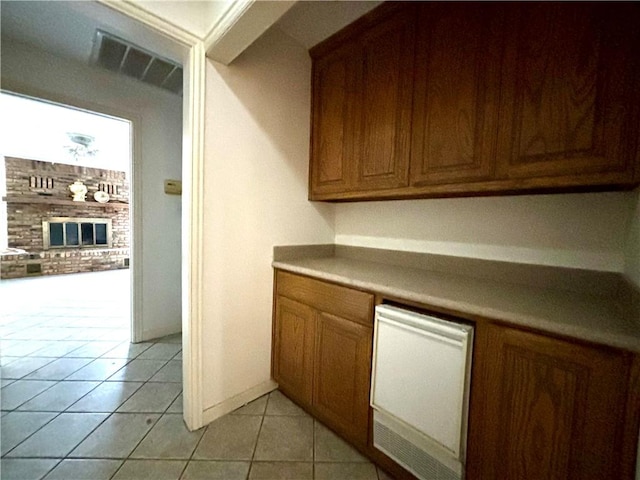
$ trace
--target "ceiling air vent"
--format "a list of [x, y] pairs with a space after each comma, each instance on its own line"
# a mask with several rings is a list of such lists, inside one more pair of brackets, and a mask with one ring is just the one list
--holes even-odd
[[180, 65], [165, 58], [161, 58], [157, 55], [103, 31], [97, 29], [94, 43], [92, 57], [92, 63], [114, 72], [123, 74], [149, 84], [162, 88], [178, 95], [182, 94], [183, 69]]

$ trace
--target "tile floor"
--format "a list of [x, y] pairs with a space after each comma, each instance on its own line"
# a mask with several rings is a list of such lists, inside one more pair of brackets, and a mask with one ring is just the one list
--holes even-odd
[[186, 430], [182, 418], [182, 375], [181, 336], [177, 335], [139, 344], [129, 344], [129, 271], [116, 271], [0, 281], [1, 447], [0, 476], [3, 480], [144, 480], [266, 479], [317, 480], [381, 480], [390, 478], [365, 458], [277, 391], [255, 401], [195, 432]]

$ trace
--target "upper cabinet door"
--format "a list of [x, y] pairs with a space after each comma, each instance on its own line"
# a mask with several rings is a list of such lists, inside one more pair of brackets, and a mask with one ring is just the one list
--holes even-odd
[[356, 190], [367, 190], [403, 187], [408, 185], [408, 176], [410, 152], [411, 120], [413, 79], [415, 17], [412, 9], [405, 8], [372, 27], [360, 39], [361, 44], [360, 67], [357, 89], [360, 94], [357, 110], [358, 114], [356, 121], [357, 141], [356, 147], [359, 153], [356, 157]]
[[310, 194], [327, 194], [347, 191], [353, 185], [353, 167], [356, 155], [354, 138], [355, 114], [356, 80], [359, 64], [355, 49], [350, 46], [345, 46], [315, 61], [313, 67], [313, 85], [312, 134], [310, 172]]
[[640, 2], [386, 2], [311, 50], [314, 65], [310, 196], [311, 200], [361, 200], [497, 194], [630, 188], [640, 182]]
[[630, 109], [638, 95], [633, 90], [632, 68], [635, 62], [633, 49], [638, 40], [637, 35], [638, 6], [632, 2], [625, 4], [556, 2], [532, 3], [523, 2], [507, 8], [505, 49], [504, 53], [501, 112], [498, 147], [499, 170], [503, 177], [514, 178], [557, 177], [557, 181], [565, 185], [572, 175], [576, 184], [583, 183], [577, 179], [586, 175], [609, 175], [602, 180], [609, 183], [617, 178], [628, 181], [633, 171], [633, 143], [629, 137], [638, 135], [631, 123], [633, 115]]
[[500, 58], [499, 28], [501, 18], [497, 9], [489, 4], [447, 2], [446, 4], [426, 3], [419, 8], [415, 73], [415, 91], [413, 115], [413, 138], [411, 158], [411, 185], [416, 186], [488, 179], [493, 173], [499, 92]]

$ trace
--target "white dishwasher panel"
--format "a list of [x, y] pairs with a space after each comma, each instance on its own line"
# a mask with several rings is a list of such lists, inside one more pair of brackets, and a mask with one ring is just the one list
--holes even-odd
[[376, 410], [392, 416], [444, 447], [456, 459], [463, 462], [466, 437], [466, 423], [468, 408], [468, 390], [473, 330], [471, 326], [451, 322], [385, 305], [376, 307], [372, 380], [371, 405]]

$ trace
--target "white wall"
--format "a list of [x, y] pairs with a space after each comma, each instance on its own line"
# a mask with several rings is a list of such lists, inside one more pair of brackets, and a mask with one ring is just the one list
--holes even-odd
[[139, 119], [134, 135], [138, 137], [139, 155], [133, 160], [141, 165], [141, 191], [134, 192], [143, 228], [135, 233], [141, 242], [142, 268], [135, 274], [142, 274], [142, 336], [146, 339], [181, 331], [180, 244], [180, 197], [163, 194], [163, 180], [168, 178], [181, 179], [182, 117], [182, 98], [121, 76], [68, 61], [8, 40], [2, 39], [2, 86], [19, 92], [41, 96], [106, 112], [121, 112], [119, 116], [130, 116]]
[[[626, 252], [625, 273], [636, 285], [640, 286], [640, 189], [637, 189], [634, 195], [632, 203], [632, 212], [628, 232], [626, 246]], [[640, 461], [639, 463], [639, 473], [640, 471]]]
[[571, 194], [401, 201], [336, 204], [336, 243], [341, 244], [405, 250], [470, 257], [621, 272], [625, 263], [625, 244], [634, 195], [630, 192]]
[[321, 243], [333, 243], [333, 206], [307, 202], [310, 89], [310, 60], [305, 49], [275, 28], [265, 34], [229, 67], [209, 61], [206, 70], [206, 129], [204, 182], [205, 186], [203, 286], [203, 399], [205, 407], [215, 407], [204, 415], [206, 421], [219, 414], [248, 392], [256, 392], [269, 386], [270, 379], [271, 324], [272, 318], [272, 249], [274, 245]]

